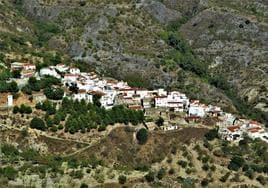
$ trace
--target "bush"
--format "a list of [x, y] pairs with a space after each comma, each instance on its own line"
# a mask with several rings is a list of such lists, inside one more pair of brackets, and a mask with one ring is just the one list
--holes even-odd
[[248, 169], [245, 173], [245, 177], [246, 176], [251, 179], [255, 178], [254, 177], [254, 171], [252, 169]]
[[40, 130], [44, 131], [46, 129], [45, 122], [41, 119], [36, 117], [32, 119], [30, 125], [31, 128]]
[[161, 117], [160, 116], [156, 122], [156, 124], [158, 127], [163, 126], [164, 122], [164, 119]]
[[204, 164], [202, 167], [203, 170], [208, 171], [209, 169], [209, 165], [208, 164]]
[[172, 168], [168, 171], [169, 175], [173, 175], [175, 172], [176, 171]]
[[231, 174], [230, 172], [227, 172], [225, 175], [220, 178], [221, 183], [222, 182], [226, 182]]
[[201, 182], [201, 186], [204, 187], [208, 186], [209, 182], [207, 179], [203, 179]]
[[88, 185], [84, 183], [83, 182], [80, 186], [80, 188], [88, 188]]
[[184, 169], [187, 165], [187, 162], [182, 160], [179, 160], [177, 164], [183, 167]]
[[16, 178], [17, 174], [17, 172], [13, 167], [9, 166], [8, 167], [2, 168], [0, 168], [0, 176], [8, 178], [10, 180], [14, 180]]
[[263, 185], [267, 184], [266, 183], [266, 180], [264, 176], [260, 175], [255, 179], [258, 181]]
[[165, 176], [166, 172], [167, 171], [163, 168], [162, 168], [158, 171], [157, 176], [157, 178], [160, 180]]
[[155, 173], [152, 171], [151, 171], [145, 175], [145, 179], [149, 182], [153, 182], [155, 177]]
[[9, 144], [5, 144], [1, 146], [1, 150], [4, 155], [11, 157], [15, 157], [19, 155], [19, 151], [17, 150], [15, 146]]
[[120, 175], [118, 178], [118, 182], [121, 184], [125, 184], [127, 179], [127, 177], [123, 175]]
[[73, 170], [70, 174], [71, 177], [79, 179], [83, 178], [84, 174], [83, 174], [82, 170]]
[[148, 136], [148, 131], [144, 128], [141, 129], [137, 132], [136, 137], [140, 145], [141, 144], [145, 144], [147, 142]]

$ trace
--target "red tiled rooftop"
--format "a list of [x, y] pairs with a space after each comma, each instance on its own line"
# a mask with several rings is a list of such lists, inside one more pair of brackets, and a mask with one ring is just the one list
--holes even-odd
[[234, 132], [240, 129], [240, 126], [231, 126], [226, 128], [228, 129], [228, 130], [232, 132]]
[[142, 109], [142, 106], [140, 105], [131, 105], [127, 107], [130, 109], [137, 110]]

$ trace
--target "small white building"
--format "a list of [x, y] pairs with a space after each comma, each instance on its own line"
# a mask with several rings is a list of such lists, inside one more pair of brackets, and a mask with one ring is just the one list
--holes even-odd
[[116, 91], [112, 90], [107, 90], [103, 91], [105, 95], [102, 96], [100, 100], [100, 102], [103, 108], [104, 107], [106, 109], [110, 109], [114, 106], [116, 94]]
[[57, 64], [55, 68], [60, 72], [63, 73], [68, 71], [69, 70], [69, 66], [68, 66], [64, 64]]
[[205, 117], [206, 114], [205, 109], [204, 107], [197, 105], [190, 105], [189, 109], [188, 110], [188, 114], [189, 116], [193, 116], [202, 117], [200, 118]]
[[219, 129], [219, 135], [221, 139], [229, 141], [238, 141], [242, 139], [243, 132], [240, 128], [240, 126], [230, 126], [228, 127], [227, 127]]
[[155, 105], [156, 109], [158, 107], [167, 107], [167, 103], [168, 99], [167, 101], [167, 96], [159, 96], [155, 97]]
[[76, 83], [77, 82], [79, 75], [73, 74], [65, 74], [63, 80], [63, 82], [64, 84], [69, 83], [67, 84]]
[[159, 95], [157, 96], [167, 96], [167, 91], [166, 91], [163, 89], [159, 89], [155, 92]]
[[60, 79], [61, 77], [56, 71], [53, 67], [49, 67], [45, 68], [43, 68], [40, 70], [40, 74], [41, 78], [43, 76], [52, 76], [56, 78]]
[[72, 74], [80, 74], [80, 69], [75, 67], [71, 67], [73, 68], [70, 68], [69, 72]]
[[72, 100], [77, 100], [79, 101], [84, 100], [89, 103], [93, 103], [93, 96], [87, 93], [86, 90], [79, 90], [77, 94], [73, 94], [72, 98], [74, 99]]
[[12, 107], [13, 105], [13, 95], [8, 95], [7, 98], [7, 105], [8, 107]]
[[34, 64], [26, 63], [15, 62], [11, 64], [11, 69], [12, 71], [17, 70], [36, 70], [36, 66]]

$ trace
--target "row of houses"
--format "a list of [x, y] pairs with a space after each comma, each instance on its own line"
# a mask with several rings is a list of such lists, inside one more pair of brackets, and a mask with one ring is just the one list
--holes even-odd
[[[268, 135], [260, 123], [242, 119], [238, 119], [234, 116], [232, 114], [224, 113], [221, 108], [216, 106], [203, 104], [198, 100], [191, 100], [183, 93], [176, 91], [171, 91], [169, 92], [163, 89], [149, 90], [142, 88], [134, 88], [129, 86], [127, 82], [117, 80], [108, 78], [107, 79], [101, 78], [94, 72], [86, 73], [75, 67], [70, 67], [63, 64], [57, 64], [59, 65], [42, 68], [39, 73], [38, 76], [42, 77], [45, 76], [52, 76], [61, 79], [62, 84], [65, 86], [65, 96], [79, 101], [84, 100], [91, 103], [93, 102], [93, 96], [99, 96], [101, 105], [105, 108], [109, 109], [116, 105], [126, 105], [128, 108], [136, 110], [145, 110], [151, 108], [155, 108], [171, 110], [175, 112], [185, 112], [188, 119], [192, 120], [196, 120], [207, 117], [217, 117], [219, 120], [218, 124], [219, 126], [219, 134], [222, 139], [230, 141], [242, 140], [244, 134], [248, 135], [252, 138], [259, 138], [267, 142]], [[11, 70], [21, 70], [21, 78], [28, 78], [32, 76], [37, 76], [36, 71], [36, 65], [19, 63], [16, 62], [11, 65]], [[168, 130], [174, 129], [174, 127], [169, 127]], [[28, 70], [29, 74], [26, 73]]]
[[22, 79], [27, 78], [31, 78], [29, 77], [35, 76], [36, 70], [36, 66], [34, 64], [26, 63], [15, 62], [11, 64], [11, 71], [20, 71], [20, 74]]
[[263, 125], [258, 122], [245, 119], [240, 119], [236, 118], [231, 114], [226, 113], [225, 116], [222, 117], [222, 121], [219, 122], [219, 132], [218, 132], [221, 139], [229, 141], [239, 141], [243, 139], [245, 135], [249, 136], [250, 138], [254, 139], [258, 138], [268, 143], [268, 133], [263, 126]]
[[11, 64], [11, 70], [31, 71], [30, 75], [21, 74], [22, 78], [28, 78], [32, 76], [42, 77], [47, 76], [52, 76], [61, 79], [62, 83], [73, 92], [66, 92], [65, 96], [80, 100], [84, 99], [88, 102], [93, 102], [93, 95], [98, 95], [100, 98], [101, 105], [107, 109], [111, 108], [115, 105], [123, 104], [133, 109], [145, 109], [153, 107], [158, 108], [167, 108], [175, 111], [176, 112], [187, 112], [189, 117], [197, 117], [201, 118], [211, 114], [214, 115], [222, 112], [219, 107], [202, 105], [198, 100], [190, 101], [186, 95], [177, 91], [168, 92], [163, 89], [149, 90], [142, 88], [135, 88], [131, 87], [125, 82], [112, 79], [102, 79], [94, 72], [87, 73], [81, 72], [79, 68], [74, 67], [70, 67], [64, 64], [58, 64], [55, 66], [44, 67], [39, 71], [39, 75], [36, 74], [36, 69], [35, 65], [15, 62]]

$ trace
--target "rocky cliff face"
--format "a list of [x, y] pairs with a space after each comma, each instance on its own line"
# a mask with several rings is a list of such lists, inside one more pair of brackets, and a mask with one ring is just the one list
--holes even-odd
[[100, 71], [118, 78], [138, 82], [145, 87], [172, 87], [179, 88], [192, 96], [227, 107], [231, 110], [235, 111], [232, 101], [220, 90], [212, 86], [208, 82], [192, 73], [184, 70], [176, 64], [172, 69], [164, 70], [161, 64], [162, 59], [171, 48], [158, 34], [166, 30], [166, 26], [175, 23], [181, 23], [177, 31], [189, 44], [198, 58], [209, 66], [209, 75], [220, 75], [229, 82], [239, 97], [263, 111], [267, 111], [267, 64], [268, 16], [267, 9], [268, 1], [250, 0], [243, 1], [235, 0], [231, 2], [227, 0], [165, 0], [161, 1], [151, 0], [124, 1], [116, 0], [108, 1], [98, 0], [92, 1], [80, 0], [72, 1], [62, 0], [58, 1], [48, 0], [22, 0], [17, 2], [22, 14], [29, 23], [33, 20], [57, 24], [61, 31], [50, 37], [46, 44], [47, 48], [57, 50], [70, 55], [73, 59], [80, 60], [95, 66]]

